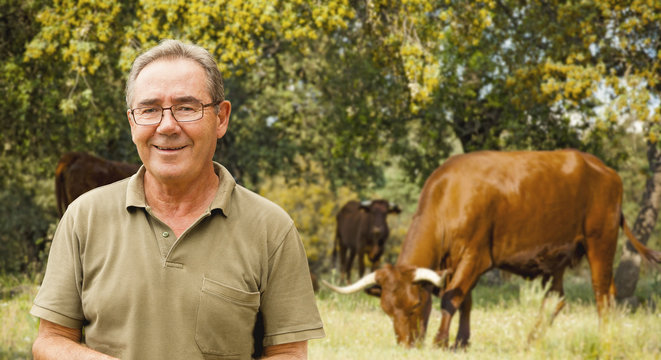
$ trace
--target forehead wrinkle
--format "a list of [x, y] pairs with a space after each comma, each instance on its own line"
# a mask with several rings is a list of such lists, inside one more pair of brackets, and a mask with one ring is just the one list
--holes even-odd
[[141, 100], [136, 104], [137, 106], [146, 105], [153, 105], [158, 103], [159, 102], [158, 99], [154, 98], [149, 98], [151, 99], [145, 99]]
[[199, 102], [201, 103], [201, 100], [193, 96], [187, 95], [189, 96], [185, 96], [175, 97], [174, 100], [175, 102], [180, 103]]
[[[186, 95], [188, 96], [182, 96], [176, 97], [173, 99], [175, 103], [180, 103], [201, 102], [199, 99], [194, 96]], [[137, 104], [138, 106], [153, 105], [161, 104], [161, 103], [160, 99], [156, 98], [147, 98], [149, 99], [144, 99], [138, 102]]]

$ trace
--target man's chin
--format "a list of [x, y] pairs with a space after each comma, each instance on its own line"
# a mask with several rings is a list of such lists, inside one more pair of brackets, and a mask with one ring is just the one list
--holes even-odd
[[187, 171], [179, 164], [157, 163], [147, 168], [147, 171], [153, 176], [160, 181], [180, 181], [185, 179], [191, 176], [191, 171]]

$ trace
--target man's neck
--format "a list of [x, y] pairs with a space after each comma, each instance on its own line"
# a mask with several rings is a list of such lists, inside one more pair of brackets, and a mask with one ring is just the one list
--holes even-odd
[[213, 171], [188, 181], [160, 181], [147, 172], [144, 178], [144, 184], [146, 201], [154, 215], [170, 227], [171, 227], [177, 237], [191, 225], [203, 214], [208, 210], [216, 194], [220, 179]]

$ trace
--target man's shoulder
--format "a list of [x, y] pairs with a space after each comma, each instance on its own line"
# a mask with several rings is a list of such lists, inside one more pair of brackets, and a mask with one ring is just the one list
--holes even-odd
[[255, 192], [237, 184], [234, 191], [232, 202], [233, 211], [235, 210], [241, 213], [246, 212], [252, 213], [255, 216], [276, 220], [290, 222], [292, 221], [290, 215], [282, 207], [271, 200]]

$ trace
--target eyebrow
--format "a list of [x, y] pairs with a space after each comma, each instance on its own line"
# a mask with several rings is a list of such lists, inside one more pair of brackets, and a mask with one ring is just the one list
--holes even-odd
[[[178, 97], [174, 98], [174, 102], [177, 103], [184, 103], [197, 102], [201, 103], [203, 102], [193, 96], [180, 96], [182, 97]], [[158, 104], [161, 102], [160, 99], [154, 98], [150, 98], [152, 99], [146, 99], [142, 100], [135, 105], [139, 106], [145, 106]]]

